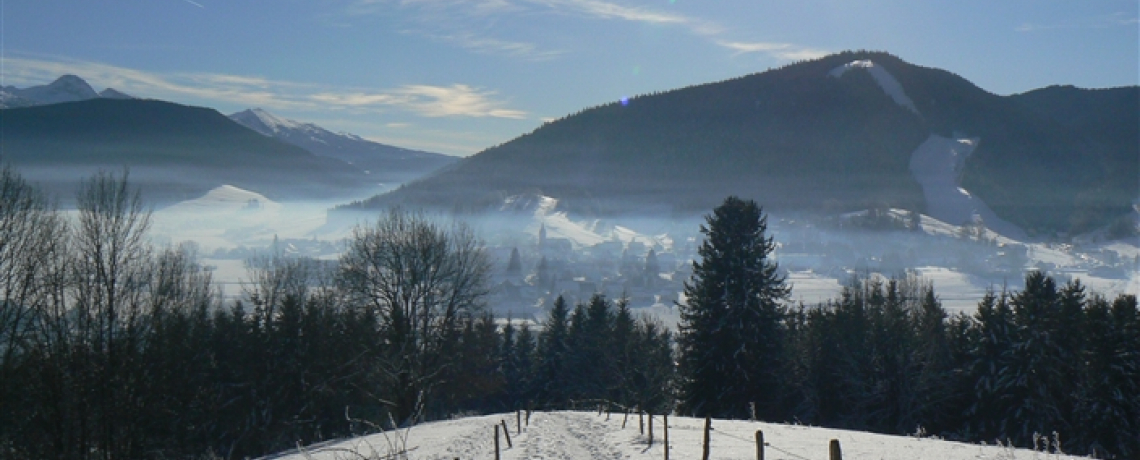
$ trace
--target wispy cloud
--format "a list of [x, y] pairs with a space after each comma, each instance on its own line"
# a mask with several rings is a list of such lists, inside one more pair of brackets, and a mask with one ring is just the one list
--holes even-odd
[[204, 9], [205, 8], [202, 4], [197, 2], [193, 0], [184, 0], [185, 2], [197, 7], [200, 8]]
[[629, 7], [615, 3], [597, 0], [526, 0], [529, 2], [543, 5], [557, 10], [577, 12], [595, 18], [609, 20], [618, 20], [661, 25], [672, 25], [685, 27], [695, 34], [708, 36], [721, 33], [724, 29], [715, 23], [694, 17], [645, 8]]
[[729, 40], [730, 30], [722, 24], [696, 16], [644, 6], [628, 6], [612, 0], [354, 0], [346, 10], [350, 16], [365, 17], [379, 14], [398, 8], [409, 12], [413, 26], [407, 32], [450, 43], [479, 53], [501, 55], [537, 61], [555, 59], [568, 51], [548, 49], [542, 46], [543, 35], [534, 35], [532, 40], [505, 39], [489, 34], [503, 20], [520, 20], [542, 15], [556, 15], [571, 16], [600, 21], [616, 21], [677, 28], [733, 51], [733, 55], [760, 53], [780, 60], [800, 60], [823, 56], [826, 52], [799, 45], [780, 43], [763, 43]]
[[734, 51], [733, 56], [737, 55], [755, 53], [759, 53], [767, 55], [783, 60], [805, 60], [818, 58], [829, 54], [825, 51], [786, 43], [756, 42], [737, 42], [733, 41], [717, 40], [716, 44], [720, 46]]
[[4, 57], [4, 76], [7, 84], [24, 86], [49, 82], [63, 74], [77, 74], [96, 86], [112, 87], [137, 96], [180, 101], [191, 100], [196, 103], [223, 104], [281, 110], [351, 110], [359, 112], [401, 112], [427, 117], [466, 117], [522, 119], [528, 115], [525, 111], [509, 108], [506, 102], [498, 98], [495, 91], [459, 84], [449, 86], [413, 85], [384, 89], [340, 88], [322, 85], [276, 80], [253, 76], [206, 73], [155, 73], [94, 62], [38, 57]]
[[455, 34], [445, 35], [427, 35], [431, 38], [441, 41], [452, 43], [464, 48], [483, 54], [502, 55], [534, 61], [544, 61], [553, 59], [565, 53], [565, 51], [544, 49], [533, 43], [505, 40], [483, 36], [470, 32], [460, 32]]
[[324, 92], [310, 95], [311, 100], [334, 106], [349, 108], [383, 108], [390, 107], [404, 109], [426, 117], [487, 117], [521, 119], [526, 117], [526, 112], [518, 110], [504, 108], [503, 103], [494, 99], [495, 93], [460, 84], [450, 86], [410, 85], [382, 92]]
[[422, 36], [435, 41], [452, 44], [480, 54], [504, 56], [532, 61], [544, 61], [554, 59], [565, 52], [561, 50], [547, 49], [536, 42], [505, 38], [500, 34], [491, 32], [503, 17], [526, 13], [530, 5], [513, 0], [355, 0], [345, 10], [348, 16], [354, 18], [368, 18], [382, 15], [395, 8], [405, 11], [402, 33]]
[[1014, 28], [1015, 31], [1025, 33], [1039, 32], [1052, 30], [1073, 29], [1105, 29], [1119, 27], [1134, 27], [1140, 24], [1140, 19], [1133, 14], [1122, 12], [1117, 12], [1110, 14], [1087, 18], [1066, 23], [1045, 24], [1026, 22], [1019, 25]]

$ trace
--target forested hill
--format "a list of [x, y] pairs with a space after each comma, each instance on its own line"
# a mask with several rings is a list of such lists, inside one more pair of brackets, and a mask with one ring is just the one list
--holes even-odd
[[[571, 210], [610, 213], [664, 208], [677, 213], [701, 212], [731, 193], [756, 199], [769, 209], [843, 211], [882, 205], [923, 210], [927, 205], [921, 186], [908, 170], [912, 151], [933, 135], [981, 140], [961, 171], [961, 185], [990, 205], [999, 216], [1031, 232], [1082, 231], [1104, 224], [1127, 211], [1139, 188], [1137, 87], [1100, 91], [1051, 88], [1014, 96], [997, 96], [948, 71], [913, 65], [881, 52], [847, 52], [734, 79], [642, 96], [581, 111], [545, 125], [528, 134], [489, 149], [398, 190], [348, 207], [363, 209], [401, 204], [472, 212], [500, 204], [504, 196], [535, 191], [558, 198]], [[872, 71], [850, 64], [868, 61], [895, 79], [903, 99], [893, 96]], [[853, 68], [836, 76], [844, 65]]]
[[255, 191], [274, 199], [303, 198], [331, 198], [350, 195], [367, 186], [365, 174], [341, 161], [317, 156], [301, 148], [259, 134], [236, 123], [214, 110], [152, 100], [98, 99], [3, 110], [0, 114], [2, 160], [18, 168], [25, 176], [64, 199], [69, 198], [77, 183], [99, 169], [118, 171], [125, 167], [130, 169], [133, 183], [141, 185], [148, 198], [160, 203], [194, 198], [217, 186], [228, 184]]

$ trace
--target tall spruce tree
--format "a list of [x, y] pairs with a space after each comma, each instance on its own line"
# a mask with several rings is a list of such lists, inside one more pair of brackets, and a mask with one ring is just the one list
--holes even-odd
[[563, 297], [559, 295], [554, 302], [552, 308], [543, 325], [543, 329], [538, 338], [537, 364], [538, 368], [535, 384], [535, 389], [540, 402], [540, 407], [563, 408], [569, 399], [565, 384], [570, 348], [569, 339], [568, 308]]
[[767, 419], [780, 418], [779, 405], [781, 390], [783, 301], [790, 291], [770, 256], [776, 245], [767, 234], [767, 219], [754, 201], [730, 196], [705, 219], [707, 224], [700, 227], [706, 239], [698, 250], [701, 260], [693, 263], [693, 276], [685, 285], [686, 302], [679, 305], [681, 313], [679, 344], [682, 377], [681, 396], [682, 412], [701, 416], [742, 417], [749, 415], [750, 404], [755, 402], [757, 415]]

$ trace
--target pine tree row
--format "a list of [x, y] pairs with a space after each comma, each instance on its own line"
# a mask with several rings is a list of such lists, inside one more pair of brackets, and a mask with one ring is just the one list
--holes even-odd
[[1029, 272], [1022, 291], [986, 294], [974, 315], [947, 316], [930, 284], [912, 276], [852, 280], [838, 299], [812, 307], [786, 307], [787, 287], [770, 256], [775, 244], [766, 233], [766, 220], [756, 203], [731, 197], [710, 215], [701, 230], [707, 235], [686, 292], [679, 337], [679, 410], [686, 414], [800, 423], [895, 434], [928, 434], [975, 442], [997, 442], [1112, 458], [1140, 457], [1140, 313], [1135, 295], [1121, 295], [1112, 300], [1090, 293], [1077, 281], [1060, 286], [1041, 272]]

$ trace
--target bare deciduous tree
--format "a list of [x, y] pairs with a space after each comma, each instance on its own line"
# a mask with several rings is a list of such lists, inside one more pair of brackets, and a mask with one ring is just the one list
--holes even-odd
[[490, 266], [482, 244], [468, 227], [459, 223], [448, 227], [433, 222], [423, 215], [397, 209], [380, 218], [374, 225], [356, 227], [341, 261], [341, 277], [346, 293], [358, 303], [374, 309], [380, 321], [383, 349], [378, 367], [386, 384], [383, 396], [400, 423], [409, 423], [419, 407], [424, 403], [450, 363], [448, 348], [457, 338], [463, 321], [482, 309]]
[[59, 250], [60, 237], [66, 227], [59, 214], [36, 190], [24, 181], [20, 175], [7, 166], [0, 168], [0, 381], [4, 381], [13, 364], [15, 357], [24, 351], [31, 336], [34, 308], [47, 293], [44, 284], [44, 272], [48, 267], [44, 259], [49, 252]]
[[244, 295], [258, 310], [255, 314], [264, 318], [273, 318], [276, 314], [276, 310], [288, 297], [303, 303], [313, 293], [323, 293], [331, 283], [324, 274], [327, 270], [322, 267], [321, 262], [311, 258], [286, 255], [279, 249], [275, 239], [272, 250], [267, 253], [258, 253], [245, 260], [244, 264], [249, 280], [242, 285]]
[[174, 247], [166, 248], [156, 258], [149, 287], [150, 308], [156, 313], [160, 311], [173, 311], [188, 312], [202, 305], [212, 306], [220, 303], [220, 293], [214, 289], [212, 273], [204, 269], [198, 262], [197, 246], [192, 243], [183, 243]]
[[98, 389], [94, 397], [98, 411], [97, 445], [104, 458], [129, 457], [132, 447], [127, 443], [135, 437], [122, 431], [132, 426], [121, 421], [132, 408], [130, 376], [120, 370], [127, 368], [140, 346], [142, 328], [149, 303], [146, 296], [152, 268], [151, 248], [145, 237], [150, 225], [150, 211], [145, 209], [139, 192], [129, 188], [127, 171], [120, 175], [101, 172], [84, 182], [77, 196], [78, 217], [73, 238], [73, 310], [79, 323], [80, 338], [92, 346], [98, 368], [95, 385]]
[[0, 167], [0, 427], [0, 452], [31, 430], [28, 414], [36, 412], [25, 405], [27, 391], [33, 391], [23, 382], [29, 382], [27, 368], [38, 369], [34, 356], [42, 340], [43, 313], [51, 303], [52, 294], [59, 291], [53, 288], [57, 270], [64, 265], [57, 261], [65, 252], [67, 226], [59, 212], [17, 173], [8, 166]]

